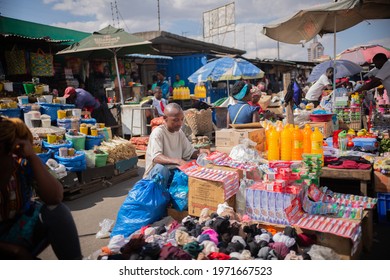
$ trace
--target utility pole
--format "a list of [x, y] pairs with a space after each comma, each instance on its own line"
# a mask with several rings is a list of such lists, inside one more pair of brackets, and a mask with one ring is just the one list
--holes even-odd
[[161, 31], [160, 24], [160, 2], [161, 1], [157, 0], [158, 10], [158, 31]]
[[280, 50], [279, 41], [277, 41], [277, 58], [279, 61], [280, 57]]

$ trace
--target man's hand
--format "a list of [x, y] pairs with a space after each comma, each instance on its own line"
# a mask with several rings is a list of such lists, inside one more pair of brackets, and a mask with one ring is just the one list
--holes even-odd
[[199, 150], [199, 154], [203, 153], [207, 153], [208, 156], [211, 152], [210, 149], [200, 148]]
[[179, 166], [181, 166], [187, 164], [187, 162], [186, 161], [182, 159], [178, 159], [176, 164]]

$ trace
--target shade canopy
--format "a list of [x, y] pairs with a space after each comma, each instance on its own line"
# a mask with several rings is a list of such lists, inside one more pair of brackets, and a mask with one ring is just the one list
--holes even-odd
[[376, 19], [386, 19], [390, 18], [390, 0], [342, 0], [337, 2], [332, 2], [311, 7], [298, 12], [291, 17], [263, 27], [263, 33], [267, 36], [275, 40], [286, 43], [297, 44], [306, 43], [318, 35], [322, 36], [324, 34], [337, 32], [345, 30], [365, 20]]
[[132, 35], [120, 28], [116, 28], [110, 25], [96, 32], [94, 32], [89, 36], [57, 53], [60, 55], [74, 55], [78, 57], [89, 58], [112, 58], [114, 50], [117, 56], [123, 56], [132, 53], [149, 53], [153, 51], [150, 40], [149, 42], [139, 37]]
[[[98, 58], [114, 58], [115, 65], [118, 81], [120, 81], [120, 76], [117, 57], [132, 53], [149, 53], [154, 50], [151, 46], [151, 42], [143, 40], [142, 38], [132, 35], [120, 28], [116, 28], [110, 25], [100, 30], [95, 32], [79, 42], [73, 44], [67, 48], [57, 53], [57, 55], [68, 55], [75, 56], [87, 59]], [[124, 100], [121, 86], [118, 86], [122, 104], [124, 103]]]
[[212, 61], [206, 64], [200, 68], [187, 78], [191, 83], [196, 83], [208, 81], [223, 81], [245, 79], [255, 79], [264, 77], [264, 72], [259, 68], [245, 59], [239, 58], [223, 57]]
[[380, 45], [366, 45], [362, 46], [359, 46], [345, 50], [336, 56], [336, 59], [348, 60], [360, 65], [365, 65], [373, 63], [372, 59], [375, 55], [379, 53], [384, 53], [389, 59], [390, 57], [390, 49], [384, 47]]
[[348, 60], [338, 60], [334, 61], [330, 60], [321, 63], [315, 66], [312, 71], [307, 81], [309, 82], [313, 82], [318, 80], [322, 74], [326, 73], [326, 70], [330, 67], [334, 67], [335, 71], [334, 72], [335, 78], [340, 78], [352, 76], [361, 72], [363, 69], [362, 67]]

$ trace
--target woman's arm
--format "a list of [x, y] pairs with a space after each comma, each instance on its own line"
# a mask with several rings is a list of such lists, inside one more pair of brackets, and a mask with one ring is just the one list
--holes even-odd
[[63, 188], [61, 184], [54, 176], [50, 174], [45, 165], [43, 165], [39, 157], [35, 153], [32, 148], [32, 144], [27, 140], [16, 139], [15, 144], [15, 153], [22, 158], [26, 158], [31, 165], [33, 172], [35, 181], [37, 182], [37, 192], [41, 200], [45, 203], [49, 205], [55, 205], [60, 203], [63, 199]]

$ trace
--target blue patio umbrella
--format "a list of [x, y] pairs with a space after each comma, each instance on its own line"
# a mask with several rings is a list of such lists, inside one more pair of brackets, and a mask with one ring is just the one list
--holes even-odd
[[224, 81], [246, 79], [256, 79], [264, 77], [264, 72], [256, 66], [248, 61], [241, 58], [223, 57], [212, 61], [206, 64], [200, 68], [198, 70], [188, 77], [188, 80], [193, 83], [197, 83], [209, 81]]
[[334, 67], [335, 69], [335, 78], [340, 78], [352, 76], [359, 73], [363, 70], [363, 68], [357, 64], [352, 62], [348, 60], [330, 60], [321, 63], [315, 66], [312, 71], [307, 81], [309, 82], [313, 82], [318, 80], [322, 74], [326, 73], [326, 70], [330, 67]]

